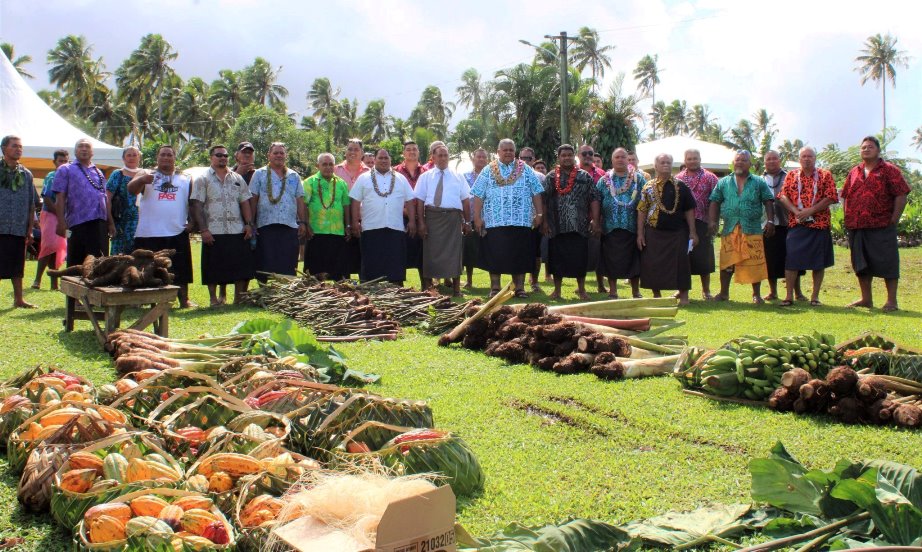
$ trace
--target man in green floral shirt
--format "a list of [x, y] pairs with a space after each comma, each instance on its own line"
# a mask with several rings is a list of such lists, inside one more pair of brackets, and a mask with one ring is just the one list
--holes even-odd
[[729, 300], [729, 288], [731, 276], [735, 274], [736, 283], [752, 284], [752, 301], [757, 304], [765, 303], [760, 293], [761, 281], [768, 277], [763, 240], [762, 215], [763, 206], [767, 220], [763, 235], [770, 237], [774, 234], [774, 213], [773, 194], [763, 179], [750, 173], [751, 155], [749, 151], [741, 150], [734, 156], [734, 173], [719, 180], [710, 196], [709, 221], [709, 232], [714, 236], [718, 228], [718, 217], [724, 221], [721, 233], [720, 266], [721, 291], [713, 300], [724, 301]]
[[350, 200], [348, 187], [345, 181], [334, 174], [335, 158], [331, 153], [322, 153], [317, 160], [319, 171], [304, 181], [304, 199], [308, 209], [308, 231], [304, 262], [304, 271], [321, 278], [325, 277], [334, 280], [338, 280], [348, 276], [348, 261], [346, 244], [350, 237], [350, 212], [349, 208]]

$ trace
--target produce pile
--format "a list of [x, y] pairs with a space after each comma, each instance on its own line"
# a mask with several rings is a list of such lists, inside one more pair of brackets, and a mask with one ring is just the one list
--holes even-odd
[[365, 339], [395, 339], [401, 326], [419, 326], [435, 334], [460, 322], [468, 305], [476, 303], [454, 304], [449, 297], [437, 293], [420, 291], [377, 280], [363, 283], [320, 281], [307, 273], [298, 278], [276, 275], [258, 288], [247, 293], [244, 302], [282, 314], [312, 329], [324, 341], [353, 341]]
[[688, 355], [686, 362], [677, 366], [674, 373], [688, 392], [722, 400], [765, 405], [772, 409], [799, 414], [829, 414], [844, 423], [892, 424], [910, 428], [922, 427], [922, 356], [911, 354], [883, 336], [868, 333], [838, 345], [830, 334], [813, 334], [775, 338], [764, 336], [744, 336], [729, 342], [719, 349], [705, 352], [695, 351]]
[[138, 248], [129, 255], [124, 254], [100, 257], [87, 256], [83, 263], [60, 270], [48, 270], [49, 275], [56, 277], [65, 276], [79, 276], [85, 284], [91, 287], [120, 286], [127, 288], [144, 288], [159, 287], [171, 284], [174, 278], [169, 271], [172, 265], [170, 257], [175, 254], [175, 250], [163, 250], [156, 252]]
[[645, 520], [616, 525], [597, 520], [573, 519], [558, 525], [530, 528], [514, 524], [490, 538], [473, 538], [462, 531], [459, 535], [459, 551], [517, 552], [523, 550], [553, 550], [557, 552], [596, 552], [656, 548], [679, 550], [704, 549], [716, 545], [745, 552], [795, 549], [799, 551], [887, 548], [894, 550], [918, 550], [922, 542], [922, 474], [910, 466], [883, 460], [854, 461], [850, 459], [840, 459], [831, 470], [807, 469], [779, 443], [773, 447], [769, 457], [750, 460], [752, 504], [708, 505], [690, 512], [671, 512]]
[[[321, 472], [334, 479], [360, 469], [386, 479], [425, 473], [436, 485], [450, 484], [457, 496], [469, 496], [482, 490], [483, 474], [476, 456], [458, 435], [435, 428], [431, 410], [425, 403], [398, 400], [324, 382], [350, 377], [339, 356], [308, 338], [310, 333], [287, 322], [279, 324], [257, 320], [240, 324], [238, 334], [197, 340], [167, 340], [140, 332], [123, 332], [110, 341], [117, 359], [169, 354], [167, 362], [118, 364], [121, 379], [99, 387], [58, 369], [38, 367], [0, 384], [0, 442], [6, 443], [11, 471], [20, 476], [19, 499], [26, 509], [50, 513], [59, 524], [74, 531], [74, 550], [265, 550], [272, 529], [286, 519], [282, 514], [286, 505], [306, 504], [299, 496], [317, 482]], [[361, 534], [373, 535], [377, 522], [369, 518]], [[340, 366], [330, 371], [331, 354]], [[312, 506], [320, 514], [322, 502]]]
[[459, 343], [463, 348], [484, 351], [487, 355], [501, 358], [512, 364], [528, 363], [540, 369], [562, 374], [590, 372], [603, 379], [617, 379], [661, 375], [673, 370], [685, 348], [684, 338], [680, 336], [659, 337], [659, 334], [681, 324], [667, 321], [651, 331], [652, 318], [631, 318], [652, 314], [674, 317], [677, 311], [675, 299], [640, 299], [604, 301], [550, 308], [540, 303], [511, 306], [501, 306], [511, 293], [508, 289], [498, 294], [482, 307], [472, 306], [467, 309], [467, 318], [458, 326], [440, 338], [439, 345], [444, 346]]

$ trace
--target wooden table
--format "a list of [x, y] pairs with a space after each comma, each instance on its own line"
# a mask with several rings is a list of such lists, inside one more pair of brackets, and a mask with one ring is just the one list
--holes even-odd
[[[66, 332], [73, 331], [75, 320], [89, 320], [92, 324], [98, 340], [103, 347], [108, 336], [120, 327], [122, 313], [126, 307], [142, 308], [143, 315], [129, 327], [141, 331], [153, 324], [154, 333], [163, 337], [168, 337], [169, 327], [169, 313], [172, 303], [177, 298], [179, 287], [171, 285], [155, 288], [130, 289], [119, 287], [105, 287], [93, 288], [86, 285], [76, 276], [63, 276], [60, 281], [60, 291], [66, 295], [66, 311], [63, 323]], [[103, 322], [104, 330], [100, 323], [100, 318]]]

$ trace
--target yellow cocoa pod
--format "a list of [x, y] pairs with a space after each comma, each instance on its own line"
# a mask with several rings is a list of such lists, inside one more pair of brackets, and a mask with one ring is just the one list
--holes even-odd
[[64, 401], [68, 401], [83, 402], [87, 400], [84, 394], [76, 391], [67, 391], [60, 399]]
[[171, 544], [176, 552], [186, 552], [187, 550], [200, 551], [213, 550], [216, 544], [208, 539], [201, 536], [189, 534], [186, 531], [182, 536], [178, 535], [174, 537]]
[[92, 521], [104, 515], [117, 519], [123, 523], [127, 523], [131, 519], [132, 515], [131, 508], [125, 503], [117, 502], [94, 505], [84, 513], [84, 522], [87, 527], [92, 523]]
[[150, 463], [140, 458], [134, 458], [129, 461], [126, 477], [127, 482], [131, 483], [132, 482], [154, 479], [153, 472], [150, 467]]
[[54, 410], [50, 413], [43, 416], [40, 420], [41, 425], [46, 427], [50, 425], [62, 425], [74, 418], [84, 414], [83, 410], [72, 407], [65, 407]]
[[231, 476], [224, 472], [215, 472], [209, 479], [209, 486], [208, 490], [211, 492], [218, 493], [229, 491], [233, 488], [233, 480]]
[[163, 509], [170, 505], [166, 501], [158, 496], [152, 495], [145, 495], [136, 498], [130, 501], [129, 505], [133, 513], [137, 516], [144, 516], [157, 517]]
[[106, 515], [101, 515], [88, 524], [88, 538], [91, 543], [105, 543], [123, 540], [126, 538], [126, 524], [119, 519]]
[[174, 504], [172, 504], [163, 508], [157, 517], [168, 524], [174, 531], [180, 528], [181, 524], [181, 520], [185, 512], [182, 508]]
[[209, 524], [220, 520], [216, 515], [209, 511], [201, 509], [190, 509], [184, 513], [181, 522], [181, 526], [182, 530], [200, 536]]
[[41, 440], [46, 439], [58, 431], [63, 425], [51, 425], [49, 426], [44, 426], [38, 433], [35, 437], [35, 440]]
[[196, 509], [211, 510], [214, 501], [204, 496], [193, 495], [195, 496], [187, 496], [179, 498], [172, 503], [174, 506], [178, 506], [185, 511]]
[[[144, 460], [146, 467], [150, 474], [149, 479], [165, 479], [171, 481], [178, 481], [181, 477], [180, 475], [176, 470], [169, 466], [153, 461]], [[129, 472], [130, 470], [130, 463], [129, 465]]]
[[64, 473], [59, 484], [60, 489], [76, 493], [85, 493], [91, 488], [96, 477], [97, 473], [95, 469], [75, 469]]
[[103, 469], [103, 459], [95, 454], [83, 451], [74, 452], [69, 458], [68, 462], [70, 469], [95, 469], [99, 475], [102, 475]]
[[263, 471], [264, 467], [262, 462], [250, 456], [236, 453], [218, 453], [207, 458], [201, 462], [199, 470], [202, 473], [207, 475], [207, 470], [212, 473], [223, 472], [235, 478], [256, 473]]
[[127, 418], [125, 414], [118, 410], [104, 405], [98, 405], [96, 408], [103, 419], [110, 422], [121, 424], [127, 423]]

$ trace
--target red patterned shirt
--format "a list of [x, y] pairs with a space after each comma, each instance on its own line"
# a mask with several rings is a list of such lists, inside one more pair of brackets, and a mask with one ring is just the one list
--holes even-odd
[[[777, 198], [787, 197], [796, 208], [808, 208], [821, 199], [829, 199], [834, 203], [838, 203], [837, 192], [834, 179], [830, 171], [818, 167], [815, 174], [818, 182], [814, 182], [814, 174], [805, 174], [799, 169], [788, 172]], [[828, 207], [812, 215], [814, 221], [810, 223], [798, 221], [792, 212], [788, 214], [788, 226], [793, 227], [799, 225], [815, 229], [828, 229], [830, 225], [830, 211]], [[816, 189], [816, 194], [814, 198], [814, 185]]]
[[410, 184], [411, 188], [415, 189], [416, 183], [419, 178], [427, 169], [423, 164], [417, 165], [417, 169], [413, 175], [411, 173], [404, 163], [400, 163], [393, 169], [397, 172], [401, 174], [406, 177]]
[[900, 169], [891, 163], [880, 160], [877, 166], [865, 176], [865, 166], [863, 162], [851, 170], [847, 176], [841, 194], [845, 206], [844, 219], [846, 228], [854, 230], [863, 229], [883, 228], [890, 226], [896, 197], [908, 194], [910, 189]]
[[695, 219], [705, 222], [709, 222], [709, 217], [708, 212], [710, 203], [709, 198], [718, 181], [718, 177], [710, 171], [704, 169], [700, 169], [695, 173], [691, 173], [687, 169], [680, 171], [675, 178], [686, 183], [695, 199], [696, 203], [695, 214]]
[[580, 164], [580, 169], [582, 169], [589, 173], [592, 177], [594, 182], [598, 182], [599, 179], [606, 175], [606, 171], [592, 163], [588, 169], [584, 165]]

